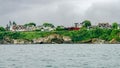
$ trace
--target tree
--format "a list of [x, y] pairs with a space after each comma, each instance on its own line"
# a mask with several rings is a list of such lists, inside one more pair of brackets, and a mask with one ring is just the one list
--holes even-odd
[[114, 29], [118, 29], [118, 25], [117, 22], [114, 22], [112, 25], [113, 30]]
[[6, 31], [6, 29], [2, 27], [0, 27], [0, 31]]
[[65, 29], [64, 26], [57, 26], [56, 31], [61, 31]]
[[86, 28], [90, 26], [91, 26], [91, 22], [88, 20], [86, 20], [82, 22], [84, 27], [86, 27]]
[[49, 23], [44, 23], [43, 26], [48, 27], [55, 27], [53, 24]]
[[30, 26], [31, 27], [32, 26], [36, 26], [36, 24], [32, 22], [29, 23], [24, 25], [26, 26]]
[[13, 21], [13, 25], [17, 25], [15, 21]]

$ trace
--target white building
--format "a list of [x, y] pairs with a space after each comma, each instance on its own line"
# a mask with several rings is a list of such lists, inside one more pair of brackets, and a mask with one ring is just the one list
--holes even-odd
[[83, 25], [83, 23], [74, 23], [76, 28], [81, 28]]
[[103, 28], [111, 29], [113, 27], [108, 23], [100, 23], [99, 22], [98, 27]]
[[56, 29], [55, 27], [45, 27], [43, 26], [41, 30], [42, 31], [52, 31]]

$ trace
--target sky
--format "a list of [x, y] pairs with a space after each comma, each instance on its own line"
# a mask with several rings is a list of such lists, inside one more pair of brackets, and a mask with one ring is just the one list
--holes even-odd
[[10, 21], [14, 21], [18, 24], [22, 25], [26, 23], [33, 22], [34, 22], [38, 25], [42, 25], [45, 22], [51, 23], [57, 26], [58, 25], [70, 26], [75, 25], [73, 24], [77, 22], [80, 23], [85, 20], [90, 20], [94, 26], [95, 25], [98, 23], [104, 23], [109, 22], [110, 24], [114, 22], [116, 22], [120, 23], [120, 0], [0, 0], [0, 25], [2, 26], [6, 26], [9, 22]]

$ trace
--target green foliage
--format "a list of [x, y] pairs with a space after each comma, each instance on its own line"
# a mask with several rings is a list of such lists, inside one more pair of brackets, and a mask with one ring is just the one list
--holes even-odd
[[5, 31], [7, 30], [3, 27], [0, 27], [0, 31]]
[[20, 32], [13, 32], [11, 35], [12, 39], [19, 39], [21, 35], [20, 36]]
[[53, 24], [49, 23], [44, 23], [43, 26], [48, 27], [55, 27]]
[[13, 25], [17, 25], [15, 21], [13, 21]]
[[114, 22], [112, 25], [113, 30], [114, 29], [118, 29], [118, 25], [117, 22]]
[[88, 20], [86, 20], [82, 22], [84, 27], [86, 27], [86, 28], [90, 26], [91, 26], [91, 22]]
[[36, 24], [32, 22], [29, 23], [24, 25], [26, 26], [30, 26], [31, 27], [32, 26], [36, 26]]
[[74, 31], [73, 34], [72, 38], [73, 42], [75, 42], [85, 40], [89, 39], [90, 37], [89, 31], [85, 29], [78, 31]]
[[71, 37], [73, 42], [77, 42], [85, 40], [88, 40], [93, 38], [97, 38], [102, 39], [108, 41], [112, 40], [114, 38], [119, 41], [120, 41], [120, 36], [119, 38], [120, 30], [104, 29], [99, 28], [93, 29], [88, 30], [84, 28], [85, 29], [81, 29], [78, 31], [64, 31], [60, 33], [60, 32], [58, 33], [66, 36], [70, 36]]
[[120, 30], [115, 30], [113, 29], [110, 35], [110, 39], [115, 39], [120, 41], [119, 38], [120, 40]]
[[57, 26], [56, 31], [63, 31], [65, 29], [61, 26]]
[[0, 39], [1, 41], [4, 37], [4, 33], [2, 32], [0, 32]]
[[23, 32], [19, 33], [21, 34], [20, 38], [23, 39], [32, 40], [36, 38], [45, 37], [51, 34], [53, 32], [42, 32], [35, 31], [31, 32]]

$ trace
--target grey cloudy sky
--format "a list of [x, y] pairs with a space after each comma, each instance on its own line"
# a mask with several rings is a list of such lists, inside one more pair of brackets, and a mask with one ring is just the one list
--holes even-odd
[[86, 20], [91, 20], [92, 24], [95, 24], [99, 22], [111, 22], [109, 23], [116, 22], [120, 22], [120, 0], [0, 0], [0, 25], [5, 26], [9, 21], [9, 20], [18, 22], [16, 23], [19, 24], [24, 24], [28, 22], [34, 22], [38, 24], [39, 25], [44, 23], [42, 22], [48, 22], [52, 23], [56, 25], [62, 25], [69, 26], [73, 25], [74, 22], [83, 22], [81, 21], [88, 19]]

